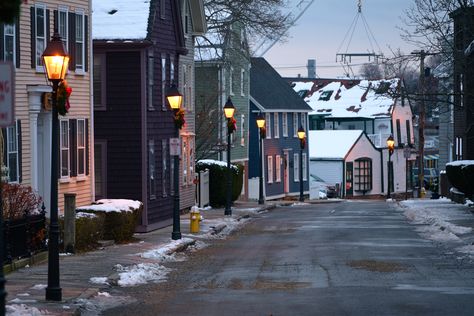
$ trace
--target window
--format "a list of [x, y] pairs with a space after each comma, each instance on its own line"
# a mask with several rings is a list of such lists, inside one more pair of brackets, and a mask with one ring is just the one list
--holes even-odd
[[162, 152], [161, 150], [162, 158], [162, 193], [163, 197], [167, 197], [167, 182], [166, 180], [168, 172], [168, 166], [167, 162], [168, 152], [167, 140], [163, 138], [162, 143]]
[[185, 102], [187, 102], [187, 106], [188, 111], [194, 111], [194, 107], [193, 90], [192, 91], [193, 85], [193, 70], [192, 65], [187, 65], [187, 79], [186, 77], [187, 83], [186, 89], [187, 91], [187, 101], [185, 99]]
[[267, 182], [269, 183], [273, 183], [273, 177], [274, 179], [273, 172], [273, 157], [271, 156], [267, 156]]
[[265, 121], [267, 129], [266, 132], [266, 137], [267, 139], [271, 139], [271, 117], [270, 113], [266, 113], [265, 116]]
[[307, 181], [307, 157], [306, 153], [303, 153], [302, 156], [302, 163], [303, 177], [303, 181]]
[[294, 182], [299, 182], [299, 154], [294, 153], [296, 154], [293, 155], [293, 162], [294, 178]]
[[147, 84], [148, 87], [147, 92], [147, 99], [148, 109], [152, 110], [154, 109], [153, 102], [154, 81], [154, 60], [153, 51], [149, 49], [148, 53], [147, 64], [147, 75], [148, 79]]
[[241, 146], [245, 146], [245, 115], [242, 114], [241, 117], [240, 127], [241, 133], [241, 138], [240, 142]]
[[288, 117], [287, 113], [282, 113], [282, 125], [283, 133], [283, 137], [288, 137]]
[[68, 11], [67, 7], [61, 6], [60, 6], [57, 13], [58, 32], [63, 42], [65, 48], [69, 47], [68, 44], [68, 22], [69, 24], [68, 17]]
[[166, 8], [165, 4], [166, 2], [165, 0], [161, 0], [160, 3], [160, 17], [161, 19], [165, 19], [166, 18], [166, 14], [165, 10]]
[[69, 151], [70, 147], [69, 140], [69, 120], [61, 120], [60, 123], [60, 178], [68, 178], [70, 175], [70, 163], [69, 165], [70, 160]]
[[189, 14], [188, 1], [184, 1], [184, 9], [183, 7], [184, 15], [184, 20], [183, 18], [184, 27], [183, 27], [185, 35], [187, 35], [189, 32], [189, 23], [190, 19]]
[[149, 140], [148, 143], [148, 163], [149, 183], [149, 187], [150, 199], [155, 199], [156, 197], [156, 169], [155, 158], [155, 144], [154, 140]]
[[455, 140], [455, 160], [462, 160], [463, 158], [463, 141], [462, 137], [456, 137]]
[[86, 141], [87, 143], [86, 134], [86, 123], [84, 119], [78, 119], [77, 122], [77, 175], [80, 176], [84, 176], [86, 173]]
[[274, 113], [274, 138], [279, 138], [279, 113], [275, 112], [277, 113]]
[[183, 89], [182, 88], [183, 94], [183, 102], [182, 106], [185, 110], [188, 105], [188, 94], [187, 89], [188, 85], [187, 72], [187, 65], [183, 65], [183, 75], [182, 79]]
[[97, 200], [100, 199], [106, 198], [106, 189], [107, 177], [106, 170], [107, 144], [106, 140], [101, 140], [95, 139], [94, 150], [94, 170], [95, 176], [94, 174], [95, 184], [95, 196]]
[[37, 71], [44, 72], [43, 66], [42, 57], [43, 52], [46, 47], [47, 39], [47, 22], [48, 20], [46, 14], [46, 9], [44, 5], [40, 4], [36, 4], [34, 8], [33, 7], [34, 13], [34, 26], [34, 36], [35, 40], [34, 41], [35, 47], [34, 51], [35, 55], [35, 63], [34, 65]]
[[194, 139], [193, 137], [189, 137], [188, 146], [188, 166], [189, 170], [188, 175], [188, 184], [192, 184], [195, 182], [193, 182], [195, 177], [194, 166]]
[[[7, 24], [3, 26], [3, 38], [0, 38], [1, 41], [0, 46], [0, 54], [4, 53], [3, 54], [3, 61], [11, 61], [15, 65], [17, 65], [16, 56], [16, 35], [17, 37], [16, 30], [16, 26], [13, 24]], [[3, 52], [1, 49], [3, 46]], [[0, 60], [1, 62], [1, 57]]]
[[276, 155], [275, 160], [275, 175], [276, 177], [275, 182], [281, 182], [281, 157], [280, 155]]
[[174, 59], [172, 58], [170, 58], [170, 83], [173, 83], [174, 81], [175, 70], [174, 65], [175, 67], [174, 63]]
[[181, 158], [182, 174], [183, 178], [182, 181], [182, 185], [185, 186], [188, 182], [188, 144], [187, 137], [182, 137], [182, 153]]
[[241, 91], [241, 96], [244, 96], [245, 95], [244, 91], [245, 92], [244, 84], [245, 70], [243, 69], [241, 69], [240, 83]]
[[326, 90], [328, 91], [323, 91], [320, 96], [318, 100], [323, 101], [329, 101], [333, 92], [332, 90]]
[[106, 110], [106, 95], [105, 91], [106, 83], [106, 73], [105, 71], [106, 67], [105, 58], [106, 54], [95, 54], [93, 58], [93, 66], [94, 64], [93, 73], [93, 92], [94, 110]]
[[396, 126], [397, 138], [397, 142], [398, 146], [401, 146], [402, 145], [401, 132], [400, 119], [396, 119]]
[[411, 144], [411, 131], [410, 120], [406, 120], [406, 128], [407, 142], [405, 143], [410, 144]]
[[20, 138], [20, 121], [16, 121], [14, 125], [6, 128], [6, 167], [8, 167], [8, 182], [20, 182], [20, 178], [21, 174], [20, 167], [21, 162], [19, 156], [19, 150], [21, 149]]
[[297, 137], [298, 137], [298, 136], [297, 132], [299, 127], [298, 124], [298, 113], [293, 113], [293, 129], [294, 135], [292, 136]]
[[355, 160], [354, 165], [354, 190], [359, 191], [366, 192], [372, 190], [372, 160], [369, 158], [363, 158]]
[[162, 85], [162, 110], [166, 111], [166, 86], [167, 82], [166, 69], [166, 56], [163, 54], [161, 58], [161, 67], [162, 79], [161, 77]]
[[233, 74], [233, 69], [231, 66], [229, 74], [229, 91], [230, 95], [234, 95], [233, 88], [233, 78], [234, 72]]
[[86, 56], [85, 51], [85, 32], [84, 13], [81, 11], [77, 11], [75, 18], [75, 67], [76, 71], [85, 71], [85, 60]]
[[301, 118], [301, 126], [305, 129], [303, 130], [307, 131], [306, 120], [306, 114], [304, 113], [302, 113], [300, 114]]

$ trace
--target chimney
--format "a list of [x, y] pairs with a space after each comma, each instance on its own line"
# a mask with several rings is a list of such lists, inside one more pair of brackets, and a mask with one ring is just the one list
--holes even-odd
[[307, 68], [308, 74], [308, 78], [316, 78], [316, 60], [314, 59], [308, 59]]

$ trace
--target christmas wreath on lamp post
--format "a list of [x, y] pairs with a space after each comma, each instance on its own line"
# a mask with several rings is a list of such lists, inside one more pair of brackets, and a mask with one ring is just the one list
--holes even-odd
[[59, 84], [57, 92], [57, 106], [58, 114], [64, 116], [69, 112], [70, 106], [69, 98], [72, 92], [72, 88], [68, 85], [66, 80], [64, 80]]

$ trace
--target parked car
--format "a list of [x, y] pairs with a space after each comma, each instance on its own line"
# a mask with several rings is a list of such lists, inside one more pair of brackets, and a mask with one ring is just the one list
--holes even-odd
[[[434, 168], [424, 168], [424, 177], [423, 181], [425, 189], [429, 189], [433, 187], [438, 185], [439, 181], [439, 175], [438, 171]], [[415, 185], [419, 184], [418, 183], [418, 177], [419, 171], [418, 173], [418, 168], [413, 168], [413, 177]]]
[[310, 174], [310, 185], [311, 189], [315, 189], [319, 192], [315, 196], [320, 199], [331, 198], [335, 198], [337, 197], [337, 193], [336, 186], [332, 184], [327, 183], [322, 179], [314, 174]]

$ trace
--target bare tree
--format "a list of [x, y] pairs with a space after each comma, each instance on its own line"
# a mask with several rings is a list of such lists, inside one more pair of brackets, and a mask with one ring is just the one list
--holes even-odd
[[380, 64], [372, 63], [366, 63], [361, 66], [360, 71], [360, 75], [366, 79], [371, 80], [382, 79], [383, 76], [382, 71], [379, 65]]
[[206, 97], [207, 96], [201, 95], [196, 97], [196, 119], [195, 123], [196, 143], [196, 161], [204, 159], [214, 158], [215, 160], [217, 154], [225, 148], [221, 145], [217, 127], [221, 126], [222, 114], [216, 106], [218, 96], [216, 93], [215, 95]]

